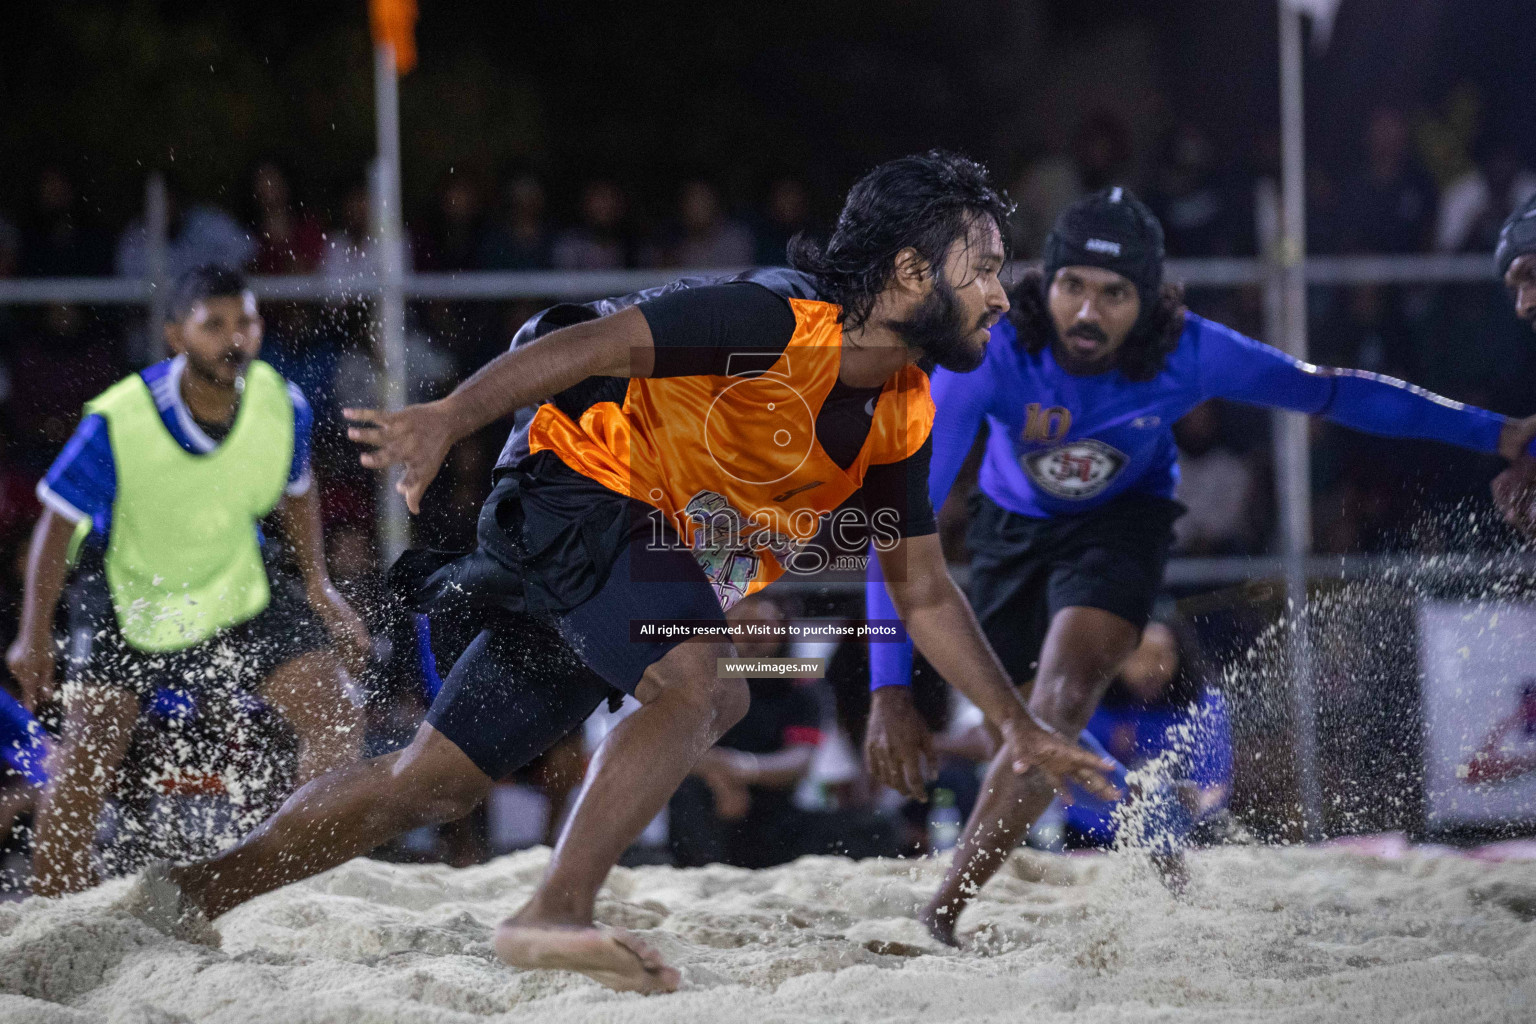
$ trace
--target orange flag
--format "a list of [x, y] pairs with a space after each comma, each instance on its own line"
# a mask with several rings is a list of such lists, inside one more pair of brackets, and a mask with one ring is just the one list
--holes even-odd
[[417, 11], [417, 0], [369, 0], [372, 35], [375, 44], [388, 43], [393, 47], [395, 68], [398, 75], [403, 75], [414, 68], [417, 58], [414, 33]]

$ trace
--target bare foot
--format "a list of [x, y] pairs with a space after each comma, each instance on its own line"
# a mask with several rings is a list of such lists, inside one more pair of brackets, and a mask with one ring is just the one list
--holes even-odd
[[582, 926], [508, 919], [497, 928], [494, 945], [497, 954], [506, 964], [525, 969], [546, 969], [571, 971], [582, 974], [609, 988], [619, 991], [636, 991], [645, 994], [676, 991], [680, 982], [680, 972], [666, 964], [657, 951], [628, 931], [600, 926]]
[[958, 948], [959, 944], [954, 934], [958, 919], [958, 914], [952, 906], [936, 906], [931, 902], [920, 910], [917, 917], [932, 937], [941, 943]]

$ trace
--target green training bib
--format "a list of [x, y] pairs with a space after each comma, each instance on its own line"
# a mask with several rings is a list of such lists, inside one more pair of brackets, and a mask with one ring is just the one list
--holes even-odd
[[137, 373], [118, 383], [84, 406], [87, 414], [102, 414], [108, 426], [117, 482], [105, 566], [119, 625], [129, 644], [144, 651], [165, 652], [191, 647], [222, 629], [247, 621], [266, 608], [270, 594], [257, 536], [257, 523], [282, 500], [291, 466], [294, 441], [292, 401], [282, 377], [266, 363], [255, 360], [248, 369], [235, 423], [222, 444], [207, 454], [189, 454], [167, 431], [147, 385]]

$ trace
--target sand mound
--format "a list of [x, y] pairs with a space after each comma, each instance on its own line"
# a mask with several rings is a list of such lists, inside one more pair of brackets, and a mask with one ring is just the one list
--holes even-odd
[[599, 919], [641, 931], [684, 971], [683, 992], [651, 998], [611, 993], [580, 977], [508, 970], [493, 959], [489, 943], [493, 924], [526, 896], [542, 870], [547, 852], [533, 850], [465, 871], [359, 861], [253, 903], [221, 920], [222, 952], [167, 940], [111, 908], [124, 882], [67, 901], [0, 906], [0, 1020], [32, 1024], [228, 1022], [538, 1022], [783, 1022], [940, 1021], [1119, 1022], [1530, 1022], [1536, 1016], [1536, 863], [1489, 864], [1456, 857], [1371, 858], [1346, 851], [1248, 849], [1213, 851], [1195, 857], [1191, 899], [1176, 905], [1134, 858], [1067, 859], [1019, 853], [961, 923], [973, 946], [960, 953], [933, 945], [911, 915], [938, 879], [932, 862], [863, 862], [813, 857], [773, 871], [648, 869], [616, 870], [599, 906]]

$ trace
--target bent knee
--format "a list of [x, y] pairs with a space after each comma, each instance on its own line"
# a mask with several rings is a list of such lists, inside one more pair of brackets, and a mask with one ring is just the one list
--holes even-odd
[[410, 746], [398, 754], [390, 773], [391, 794], [401, 813], [413, 825], [437, 824], [457, 820], [472, 812], [489, 794], [493, 781], [454, 748], [458, 759], [445, 759], [436, 748], [449, 741], [425, 727]]
[[674, 678], [664, 681], [653, 678], [656, 689], [674, 706], [700, 719], [707, 721], [722, 734], [745, 716], [750, 704], [750, 691], [746, 682], [740, 679], [717, 679], [713, 672], [696, 672], [683, 679]]
[[408, 773], [406, 777], [397, 781], [393, 793], [401, 812], [413, 826], [448, 823], [460, 819], [471, 813], [488, 795], [490, 787], [475, 780], [458, 777], [425, 777], [418, 773]]
[[751, 700], [749, 686], [743, 679], [715, 679], [711, 697], [715, 720], [722, 733], [739, 723], [746, 716]]
[[643, 705], [663, 700], [678, 713], [686, 714], [708, 724], [717, 738], [744, 717], [750, 704], [750, 691], [746, 682], [739, 678], [720, 678], [717, 671], [718, 658], [733, 653], [729, 645], [690, 641], [676, 647], [663, 658], [646, 669], [634, 693]]
[[1100, 701], [1102, 687], [1079, 681], [1074, 681], [1054, 686], [1037, 686], [1030, 700], [1030, 709], [1037, 717], [1065, 735], [1074, 736], [1083, 729], [1096, 710]]

